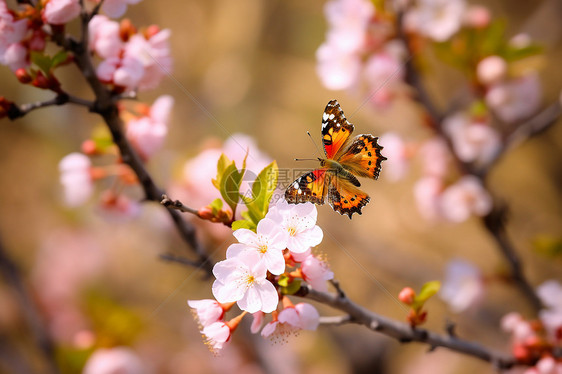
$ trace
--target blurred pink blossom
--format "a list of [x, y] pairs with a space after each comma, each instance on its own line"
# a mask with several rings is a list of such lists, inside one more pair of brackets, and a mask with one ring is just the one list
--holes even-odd
[[124, 43], [120, 35], [120, 26], [118, 22], [109, 19], [103, 15], [97, 15], [92, 18], [88, 25], [89, 33], [89, 46], [90, 50], [94, 51], [101, 57], [105, 59], [112, 57], [118, 57], [124, 45]]
[[101, 348], [94, 351], [87, 361], [82, 372], [84, 374], [144, 374], [149, 373], [146, 363], [144, 363], [136, 352], [127, 347], [117, 347], [113, 348]]
[[537, 294], [546, 308], [540, 311], [539, 314], [540, 319], [544, 326], [549, 336], [554, 340], [562, 341], [562, 284], [555, 280], [549, 280], [537, 287]]
[[391, 181], [397, 181], [403, 178], [406, 174], [410, 165], [410, 157], [407, 145], [400, 135], [394, 132], [387, 132], [380, 136], [379, 140], [379, 144], [384, 147], [384, 153], [388, 160], [385, 163], [385, 171], [384, 175]]
[[323, 292], [327, 292], [327, 281], [328, 281], [334, 278], [334, 273], [330, 269], [327, 263], [312, 255], [309, 255], [301, 264], [301, 271], [302, 271], [304, 280], [309, 284], [311, 288]]
[[501, 141], [499, 133], [493, 128], [486, 123], [473, 121], [468, 115], [461, 113], [457, 113], [446, 118], [443, 122], [443, 126], [452, 141], [453, 148], [459, 159], [465, 162], [475, 162], [485, 165], [490, 162], [500, 149], [501, 145]]
[[443, 182], [440, 178], [432, 176], [426, 176], [417, 181], [414, 186], [414, 196], [417, 204], [418, 210], [425, 219], [432, 220], [440, 219], [441, 215], [439, 200], [443, 189]]
[[102, 5], [102, 9], [109, 17], [116, 18], [121, 17], [126, 11], [128, 4], [137, 4], [142, 0], [105, 0]]
[[99, 212], [106, 220], [116, 222], [122, 222], [139, 216], [141, 212], [142, 208], [140, 203], [123, 194], [117, 194], [111, 190], [105, 190], [100, 199]]
[[501, 82], [493, 85], [487, 93], [485, 98], [486, 102], [502, 121], [509, 123], [513, 123], [527, 118], [536, 112], [539, 108], [541, 102], [542, 96], [540, 81], [536, 73], [529, 73], [521, 77], [514, 79]]
[[486, 6], [475, 4], [471, 4], [473, 5], [469, 5], [465, 12], [464, 19], [464, 23], [468, 26], [474, 28], [483, 28], [487, 27], [490, 23], [491, 19], [491, 15], [489, 10]]
[[128, 57], [139, 61], [144, 68], [144, 74], [138, 84], [138, 90], [144, 90], [153, 89], [159, 84], [163, 77], [170, 73], [172, 68], [172, 61], [170, 48], [169, 44], [170, 30], [164, 29], [151, 36], [148, 40], [141, 34], [133, 35], [126, 44], [124, 48], [124, 59]]
[[500, 321], [500, 325], [503, 330], [512, 334], [513, 343], [518, 344], [523, 344], [530, 339], [536, 337], [536, 334], [532, 327], [530, 323], [523, 318], [520, 314], [515, 312], [511, 312], [504, 316]]
[[375, 9], [371, 1], [363, 0], [333, 0], [326, 3], [324, 7], [325, 15], [329, 25], [329, 29], [327, 33], [327, 39], [331, 41], [331, 45], [343, 52], [354, 52], [362, 48], [365, 42], [366, 30], [368, 25], [375, 13]]
[[13, 16], [10, 12], [4, 0], [0, 0], [0, 64], [9, 66], [14, 71], [19, 68], [27, 66], [26, 55], [27, 57], [27, 49], [20, 43], [27, 33], [27, 20], [23, 19], [15, 21]]
[[121, 59], [117, 57], [111, 57], [106, 59], [99, 64], [96, 70], [96, 74], [101, 81], [105, 83], [113, 83], [118, 86], [124, 87], [129, 90], [133, 90], [137, 89], [140, 81], [144, 76], [145, 72], [141, 62], [134, 58], [128, 57]]
[[265, 315], [266, 314], [261, 311], [252, 314], [253, 318], [253, 320], [251, 326], [251, 331], [254, 335], [255, 334], [262, 328], [264, 320]]
[[358, 54], [341, 51], [334, 45], [329, 43], [331, 41], [326, 41], [317, 49], [316, 56], [318, 62], [317, 69], [317, 73], [325, 87], [332, 90], [337, 90], [348, 89], [356, 85], [359, 79], [362, 66], [360, 57]]
[[480, 302], [484, 295], [484, 285], [482, 275], [479, 269], [470, 263], [460, 260], [453, 260], [447, 265], [445, 278], [439, 293], [440, 297], [447, 303], [452, 311], [456, 313], [462, 312], [472, 307]]
[[149, 115], [127, 121], [127, 125], [126, 136], [145, 159], [152, 157], [162, 146], [168, 132], [168, 123], [171, 110], [175, 100], [171, 96], [165, 95], [159, 97], [150, 108]]
[[464, 0], [419, 0], [414, 8], [405, 15], [409, 31], [417, 32], [439, 42], [447, 40], [460, 29], [465, 13], [466, 5]]
[[51, 24], [58, 25], [62, 25], [67, 23], [78, 16], [80, 14], [81, 8], [78, 0], [49, 0], [45, 6], [43, 10], [43, 17], [46, 22]]
[[471, 176], [464, 176], [455, 183], [444, 190], [440, 199], [440, 204], [442, 216], [449, 221], [457, 223], [465, 221], [473, 214], [477, 216], [483, 216], [489, 213], [492, 208], [492, 198], [482, 185], [478, 178]]
[[74, 207], [84, 204], [89, 199], [93, 192], [94, 187], [92, 178], [90, 173], [91, 167], [90, 159], [86, 156], [80, 153], [71, 153], [63, 158], [59, 163], [60, 181], [63, 186], [64, 192], [64, 199], [67, 206]]
[[557, 362], [553, 357], [547, 356], [540, 359], [533, 368], [527, 369], [523, 374], [562, 374], [562, 362]]
[[298, 303], [296, 305], [284, 308], [279, 314], [278, 317], [279, 322], [288, 324], [298, 329], [309, 330], [316, 330], [319, 324], [319, 314], [315, 307], [310, 304], [306, 303]]
[[376, 106], [383, 107], [387, 106], [398, 93], [403, 86], [403, 81], [405, 73], [404, 65], [399, 55], [385, 52], [381, 52], [370, 56], [366, 62], [364, 69], [365, 79], [369, 85], [369, 89], [372, 93], [371, 100]]
[[501, 57], [493, 55], [495, 56], [489, 56], [481, 60], [478, 64], [476, 69], [476, 73], [479, 81], [484, 84], [488, 85], [496, 83], [502, 81], [506, 76], [508, 67], [506, 61]]
[[419, 153], [422, 159], [422, 168], [424, 175], [429, 176], [438, 177], [440, 178], [445, 176], [448, 172], [451, 160], [451, 155], [443, 137], [435, 136], [423, 144], [420, 149]]

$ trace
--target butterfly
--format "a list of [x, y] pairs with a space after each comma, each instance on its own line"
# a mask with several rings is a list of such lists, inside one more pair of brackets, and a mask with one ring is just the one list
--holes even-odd
[[322, 140], [326, 158], [318, 158], [321, 168], [308, 172], [297, 179], [286, 189], [285, 196], [287, 202], [295, 204], [309, 202], [321, 205], [327, 200], [334, 210], [343, 215], [347, 214], [351, 220], [353, 213], [362, 214], [361, 210], [370, 200], [370, 196], [358, 188], [362, 186], [356, 177], [363, 177], [377, 179], [381, 169], [381, 162], [387, 159], [381, 153], [382, 147], [377, 142], [378, 138], [368, 134], [363, 134], [350, 138], [355, 128], [346, 118], [337, 100], [332, 100], [326, 106], [322, 119]]

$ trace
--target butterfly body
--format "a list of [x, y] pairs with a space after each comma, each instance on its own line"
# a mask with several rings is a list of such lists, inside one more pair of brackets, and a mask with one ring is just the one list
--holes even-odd
[[354, 130], [354, 126], [348, 122], [337, 101], [332, 99], [327, 105], [322, 118], [322, 137], [326, 158], [319, 158], [320, 168], [303, 175], [293, 182], [286, 190], [285, 197], [289, 203], [303, 203], [308, 201], [321, 205], [327, 200], [334, 210], [342, 214], [346, 214], [351, 218], [354, 212], [361, 214], [361, 209], [370, 201], [370, 197], [364, 192], [359, 189], [361, 185], [357, 177], [363, 177], [377, 179], [379, 175], [382, 161], [386, 159], [380, 152], [382, 148], [377, 142], [377, 138], [369, 134], [361, 134], [352, 139], [350, 136]]

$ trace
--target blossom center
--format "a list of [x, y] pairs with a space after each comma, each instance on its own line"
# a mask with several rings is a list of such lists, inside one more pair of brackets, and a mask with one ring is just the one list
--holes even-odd
[[262, 244], [258, 246], [258, 250], [260, 254], [264, 254], [268, 251], [268, 247], [267, 244]]
[[297, 232], [297, 231], [296, 227], [292, 226], [290, 227], [288, 227], [288, 232], [290, 236], [295, 236]]

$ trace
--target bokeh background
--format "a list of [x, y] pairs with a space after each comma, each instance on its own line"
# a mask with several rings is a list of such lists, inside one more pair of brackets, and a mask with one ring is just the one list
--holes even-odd
[[[322, 327], [316, 332], [305, 332], [281, 345], [249, 334], [247, 326], [237, 330], [229, 347], [217, 358], [206, 349], [185, 300], [211, 297], [210, 282], [201, 271], [157, 259], [164, 252], [182, 253], [187, 248], [174, 231], [164, 210], [156, 204], [145, 204], [139, 218], [118, 222], [101, 214], [94, 201], [78, 209], [63, 208], [56, 164], [67, 154], [77, 150], [100, 120], [82, 108], [68, 106], [43, 109], [14, 122], [3, 119], [0, 126], [0, 239], [23, 272], [26, 282], [53, 325], [64, 372], [74, 372], [92, 350], [84, 349], [92, 339], [106, 346], [129, 345], [141, 358], [149, 371], [161, 373], [269, 372], [334, 373], [495, 373], [491, 365], [441, 349], [427, 354], [427, 345], [401, 344], [358, 326]], [[416, 104], [403, 100], [384, 112], [363, 103], [369, 93], [332, 92], [323, 87], [316, 73], [315, 51], [325, 38], [324, 2], [291, 0], [183, 1], [145, 1], [129, 8], [127, 16], [137, 25], [156, 24], [172, 30], [173, 73], [157, 89], [140, 95], [140, 100], [148, 102], [165, 93], [176, 99], [166, 147], [150, 161], [149, 167], [159, 185], [169, 187], [181, 181], [185, 163], [210, 146], [222, 144], [231, 134], [242, 133], [252, 136], [260, 150], [277, 161], [281, 168], [313, 168], [315, 164], [293, 162], [294, 157], [318, 157], [305, 131], [320, 145], [321, 114], [328, 100], [337, 98], [358, 132], [379, 134], [392, 130], [412, 138], [427, 138]], [[362, 183], [373, 200], [353, 221], [334, 213], [328, 206], [320, 207], [318, 223], [326, 234], [320, 248], [348, 296], [367, 308], [401, 321], [407, 313], [394, 298], [405, 285], [418, 289], [424, 282], [443, 278], [445, 265], [453, 258], [470, 260], [491, 276], [505, 268], [503, 259], [478, 218], [458, 225], [425, 221], [417, 211], [412, 190], [419, 165], [415, 165], [406, 179], [394, 184], [385, 179], [384, 166], [379, 181]], [[493, 192], [510, 205], [508, 232], [525, 264], [525, 273], [535, 286], [547, 279], [562, 279], [562, 262], [534, 253], [532, 243], [539, 235], [560, 236], [562, 232], [562, 127], [561, 122], [508, 153], [493, 170], [488, 181]], [[540, 76], [544, 91], [543, 105], [559, 100], [562, 83], [562, 9], [558, 1], [503, 1], [486, 2], [494, 17], [507, 18], [509, 35], [526, 32], [545, 47]], [[454, 315], [439, 298], [430, 300], [427, 328], [443, 332], [446, 320], [455, 321], [459, 335], [508, 353], [508, 335], [500, 331], [499, 319], [509, 311], [532, 312], [519, 292], [507, 283], [491, 282], [481, 308]], [[41, 368], [41, 359], [32, 342], [15, 293], [6, 283], [0, 283], [0, 338]], [[444, 108], [452, 90], [466, 82], [458, 72], [433, 60], [424, 77], [433, 99]], [[7, 68], [0, 70], [1, 94], [21, 104], [50, 97], [48, 93], [19, 85]], [[218, 262], [233, 239], [202, 224], [198, 235]], [[69, 92], [91, 98], [91, 94], [72, 66], [60, 77]], [[321, 315], [334, 315], [338, 313], [320, 305]]]

